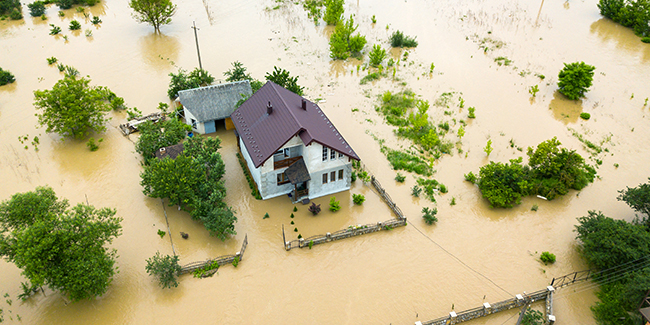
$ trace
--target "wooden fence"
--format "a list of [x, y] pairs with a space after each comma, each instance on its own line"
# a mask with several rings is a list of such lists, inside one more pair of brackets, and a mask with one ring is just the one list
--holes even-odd
[[347, 238], [385, 230], [390, 230], [396, 227], [406, 226], [407, 220], [398, 206], [394, 202], [375, 177], [371, 175], [371, 184], [393, 212], [398, 219], [392, 219], [374, 224], [370, 224], [353, 226], [330, 233], [322, 234], [290, 241], [286, 241], [285, 233], [283, 227], [283, 239], [285, 250], [290, 250], [296, 247], [301, 248], [308, 247], [310, 248], [314, 245], [322, 244]]
[[503, 311], [519, 307], [543, 300], [547, 301], [546, 315], [545, 319], [547, 324], [551, 324], [555, 321], [555, 317], [552, 314], [552, 305], [549, 310], [548, 302], [552, 300], [552, 295], [554, 291], [553, 287], [550, 286], [545, 289], [528, 294], [518, 294], [516, 297], [495, 303], [494, 304], [484, 303], [483, 306], [463, 311], [457, 313], [453, 311], [447, 316], [424, 322], [419, 321], [414, 324], [419, 325], [447, 325], [456, 324], [467, 321], [486, 316]]
[[242, 261], [248, 243], [246, 235], [241, 247], [240, 251], [233, 255], [225, 255], [203, 261], [192, 262], [181, 267], [181, 272], [180, 270], [179, 275], [192, 272], [198, 269], [201, 269], [212, 264], [216, 261], [220, 267], [227, 264], [232, 264], [236, 257], [238, 261]]

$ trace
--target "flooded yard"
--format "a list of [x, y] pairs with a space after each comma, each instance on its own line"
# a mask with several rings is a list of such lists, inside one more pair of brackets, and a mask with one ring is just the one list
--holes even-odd
[[[213, 324], [411, 324], [508, 298], [547, 287], [552, 278], [588, 268], [576, 250], [574, 224], [590, 210], [600, 210], [609, 217], [633, 220], [634, 212], [616, 199], [617, 191], [646, 181], [650, 174], [650, 107], [643, 102], [650, 96], [650, 44], [643, 44], [632, 31], [600, 16], [595, 0], [563, 2], [498, 0], [494, 1], [346, 1], [346, 16], [355, 15], [359, 32], [367, 37], [366, 53], [375, 43], [389, 49], [388, 38], [395, 29], [416, 37], [420, 45], [404, 58], [405, 49], [390, 49], [390, 57], [401, 60], [395, 74], [360, 86], [368, 71], [356, 68], [368, 60], [331, 61], [327, 40], [333, 28], [312, 23], [302, 6], [286, 1], [181, 0], [171, 25], [163, 26], [160, 34], [132, 19], [127, 0], [104, 1], [86, 10], [104, 21], [96, 26], [73, 8], [60, 17], [56, 6], [48, 7], [46, 21], [30, 17], [23, 3], [24, 21], [0, 21], [0, 67], [15, 74], [16, 82], [0, 88], [0, 200], [47, 184], [73, 204], [87, 201], [97, 207], [113, 207], [123, 219], [123, 234], [114, 241], [119, 269], [108, 292], [96, 300], [67, 304], [58, 293], [48, 290], [23, 303], [17, 298], [23, 278], [14, 264], [0, 261], [0, 294], [8, 293], [14, 304], [1, 303], [7, 322], [29, 324], [169, 324], [207, 322]], [[254, 200], [236, 157], [237, 147], [234, 132], [218, 129], [226, 171], [227, 202], [237, 211], [236, 235], [224, 242], [208, 235], [203, 226], [175, 207], [165, 206], [180, 264], [237, 252], [248, 234], [247, 254], [237, 268], [225, 266], [212, 278], [200, 279], [182, 275], [178, 288], [162, 290], [145, 271], [146, 260], [157, 252], [172, 254], [168, 236], [161, 239], [156, 232], [166, 227], [161, 200], [144, 197], [140, 184], [141, 158], [133, 146], [137, 136], [123, 137], [117, 126], [127, 120], [124, 112], [111, 112], [106, 132], [93, 136], [104, 139], [96, 153], [88, 150], [84, 141], [65, 140], [38, 127], [33, 92], [51, 88], [63, 75], [45, 59], [53, 56], [91, 78], [91, 84], [107, 87], [145, 114], [156, 111], [159, 102], [167, 102], [168, 73], [199, 66], [192, 22], [197, 25], [202, 66], [219, 80], [235, 60], [243, 63], [254, 78], [261, 80], [275, 66], [290, 70], [311, 100], [322, 99], [319, 105], [408, 218], [408, 226], [303, 249], [283, 250], [281, 228], [284, 223], [288, 240], [393, 218], [389, 208], [358, 179], [349, 192], [335, 194], [344, 209], [334, 214], [327, 210], [329, 196], [314, 200], [324, 210], [314, 218], [302, 204], [291, 220], [293, 206], [286, 196], [263, 201]], [[476, 119], [468, 119], [460, 153], [456, 151], [434, 162], [434, 178], [447, 186], [450, 192], [436, 196], [437, 204], [410, 194], [417, 175], [407, 173], [406, 183], [398, 183], [377, 139], [392, 148], [409, 147], [375, 109], [380, 94], [408, 89], [432, 103], [447, 91], [476, 109]], [[598, 179], [584, 189], [550, 201], [527, 196], [520, 205], [508, 210], [491, 208], [475, 186], [465, 181], [463, 175], [491, 161], [503, 162], [525, 155], [525, 149], [556, 136], [566, 148], [577, 150], [584, 158], [590, 156], [574, 132], [609, 149], [587, 162], [597, 166]], [[559, 289], [553, 306], [559, 324], [595, 324], [589, 307], [595, 302], [594, 287], [587, 283]], [[564, 63], [583, 61], [596, 67], [593, 86], [582, 100], [572, 101], [557, 93], [557, 76]], [[516, 323], [515, 309], [467, 324]], [[438, 207], [438, 223], [430, 227], [422, 219], [422, 207]], [[557, 263], [546, 266], [538, 260], [542, 250], [556, 254]], [[49, 23], [61, 26], [66, 37], [49, 35]], [[431, 119], [448, 119], [441, 108], [431, 106]], [[72, 18], [81, 21], [82, 31], [78, 33], [66, 29]], [[467, 111], [452, 105], [454, 119], [466, 119]], [[352, 203], [351, 193], [367, 196], [362, 207]], [[488, 158], [482, 148], [492, 139], [493, 151]], [[513, 61], [507, 66], [494, 61], [500, 56]], [[528, 90], [535, 84], [540, 90], [533, 98]], [[579, 119], [580, 112], [591, 113], [591, 120]], [[30, 142], [38, 135], [38, 151]], [[188, 240], [181, 239], [180, 231], [190, 234]], [[510, 146], [511, 139], [523, 152]]]

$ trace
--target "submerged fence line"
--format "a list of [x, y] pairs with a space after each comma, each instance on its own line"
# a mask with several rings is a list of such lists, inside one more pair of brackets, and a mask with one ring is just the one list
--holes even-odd
[[398, 206], [394, 202], [375, 177], [371, 175], [371, 184], [377, 191], [380, 196], [393, 212], [397, 218], [371, 224], [353, 226], [330, 233], [315, 235], [310, 237], [287, 241], [284, 231], [282, 227], [284, 248], [288, 251], [296, 247], [301, 248], [308, 247], [310, 248], [314, 245], [322, 244], [347, 238], [367, 234], [384, 230], [390, 230], [396, 227], [406, 226], [407, 220]]
[[248, 243], [246, 235], [241, 247], [240, 251], [235, 254], [223, 255], [212, 259], [208, 259], [204, 261], [200, 261], [192, 262], [182, 266], [179, 275], [192, 272], [198, 269], [202, 269], [213, 264], [216, 261], [220, 267], [227, 264], [232, 264], [235, 259], [238, 258], [238, 262], [243, 260], [244, 253], [246, 249]]
[[552, 314], [552, 296], [555, 289], [551, 285], [545, 289], [528, 294], [519, 294], [512, 298], [492, 304], [484, 303], [482, 307], [478, 307], [463, 311], [457, 313], [453, 311], [447, 316], [424, 322], [419, 321], [414, 324], [418, 325], [447, 325], [456, 324], [508, 310], [537, 302], [542, 300], [546, 300], [545, 317], [545, 324], [553, 324], [556, 318]]

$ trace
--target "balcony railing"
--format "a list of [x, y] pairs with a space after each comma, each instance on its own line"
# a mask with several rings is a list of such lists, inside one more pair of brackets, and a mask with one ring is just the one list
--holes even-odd
[[275, 170], [287, 167], [302, 158], [301, 156], [297, 156], [299, 157], [295, 157], [284, 159], [285, 160], [275, 161], [274, 164], [274, 170]]

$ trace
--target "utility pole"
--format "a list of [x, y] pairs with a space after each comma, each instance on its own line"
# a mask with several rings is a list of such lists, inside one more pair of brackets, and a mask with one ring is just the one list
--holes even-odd
[[199, 64], [200, 69], [203, 70], [202, 67], [200, 53], [198, 40], [197, 31], [198, 28], [195, 26], [195, 22], [193, 20], [193, 25], [194, 26], [190, 27], [194, 29], [195, 40], [196, 42], [197, 52]]

